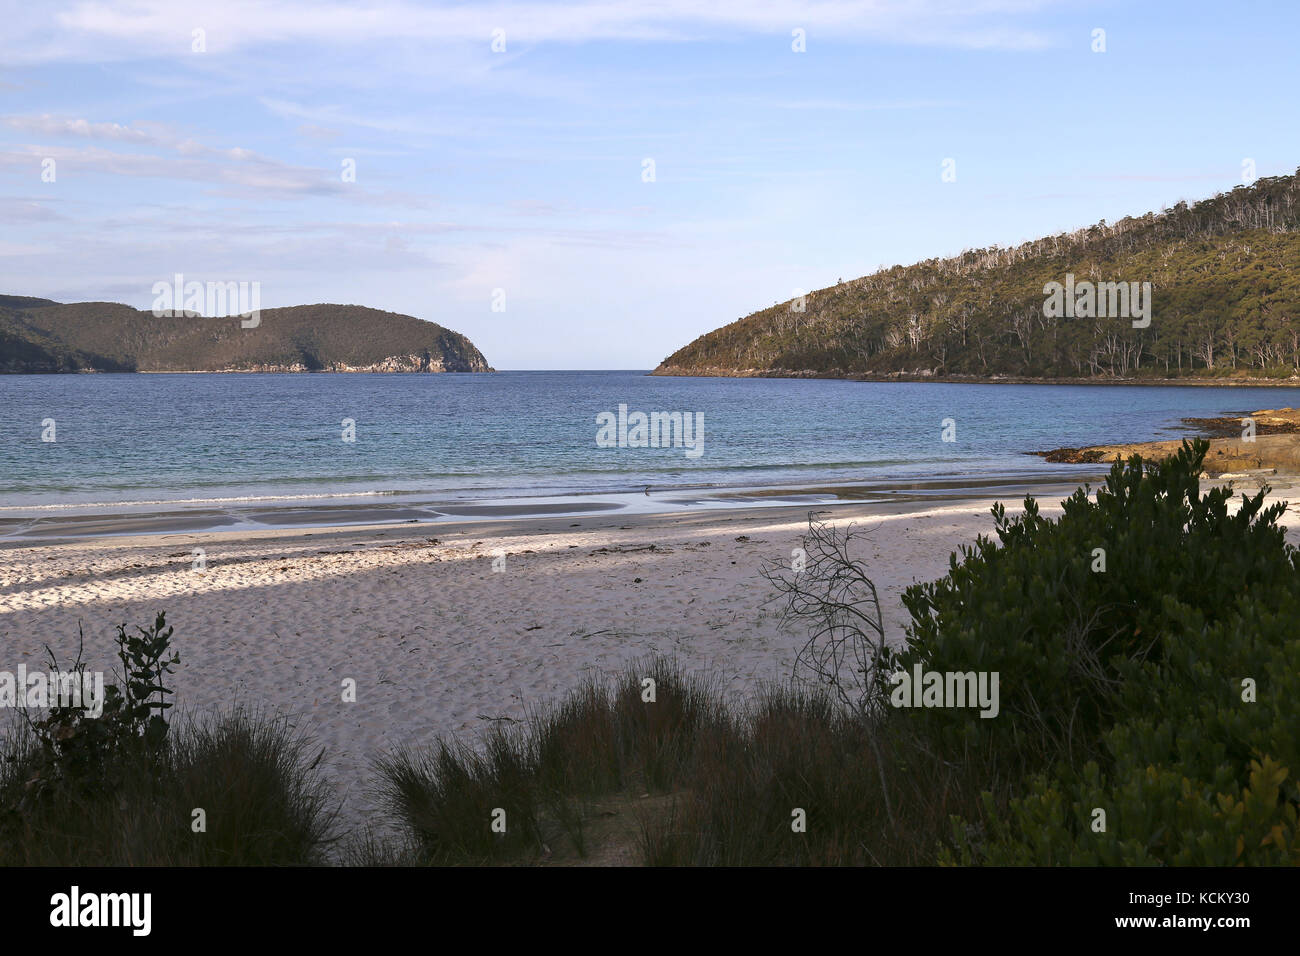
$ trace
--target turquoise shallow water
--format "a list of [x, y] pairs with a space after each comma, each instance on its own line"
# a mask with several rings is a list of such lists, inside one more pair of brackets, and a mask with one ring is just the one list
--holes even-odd
[[[450, 500], [628, 492], [800, 486], [891, 479], [1003, 475], [1052, 469], [1026, 451], [1120, 440], [1143, 440], [1180, 435], [1179, 419], [1300, 403], [1296, 389], [985, 385], [652, 377], [637, 371], [507, 372], [487, 375], [144, 375], [0, 376], [0, 505], [8, 514], [112, 503], [197, 503], [241, 499], [327, 501], [339, 495], [414, 493]], [[684, 448], [598, 447], [597, 416], [623, 405], [631, 412], [683, 412], [703, 419], [703, 442], [697, 457]], [[342, 441], [344, 418], [355, 421], [355, 442]], [[55, 442], [42, 442], [43, 421], [53, 419]], [[944, 419], [953, 420], [956, 441], [943, 442]]]

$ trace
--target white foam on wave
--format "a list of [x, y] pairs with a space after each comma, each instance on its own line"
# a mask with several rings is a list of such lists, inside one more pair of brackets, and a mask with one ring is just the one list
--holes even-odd
[[324, 499], [380, 497], [393, 496], [405, 493], [398, 491], [377, 491], [370, 491], [283, 495], [257, 495], [209, 498], [166, 499], [144, 500], [127, 499], [109, 502], [79, 502], [48, 504], [31, 504], [11, 506], [0, 506], [0, 512], [25, 511], [57, 511], [84, 508], [114, 508], [177, 505], [222, 505], [252, 502], [303, 501]]

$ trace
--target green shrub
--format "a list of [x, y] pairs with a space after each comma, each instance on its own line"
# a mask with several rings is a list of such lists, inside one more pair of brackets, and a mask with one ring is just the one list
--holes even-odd
[[[1003, 813], [987, 805], [988, 837], [971, 839], [965, 827], [956, 839], [957, 859], [1004, 864], [1121, 864], [1224, 865], [1300, 864], [1300, 834], [1296, 822], [1300, 796], [1295, 770], [1300, 767], [1300, 660], [1300, 600], [1290, 593], [1273, 609], [1268, 595], [1250, 596], [1229, 619], [1208, 626], [1198, 611], [1166, 601], [1169, 626], [1160, 660], [1145, 662], [1126, 680], [1120, 696], [1121, 718], [1103, 737], [1104, 763], [1091, 762], [1076, 773], [1064, 768], [1036, 776]], [[1096, 829], [1096, 810], [1105, 811], [1105, 831]]]
[[[908, 590], [905, 600], [914, 617], [901, 666], [1001, 672], [1001, 714], [983, 721], [973, 711], [947, 708], [898, 712], [939, 752], [982, 760], [988, 786], [981, 815], [954, 821], [947, 861], [1048, 865], [1151, 864], [1208, 865], [1300, 863], [1296, 824], [1300, 743], [1300, 560], [1277, 523], [1285, 505], [1262, 506], [1266, 488], [1228, 514], [1229, 492], [1221, 487], [1200, 495], [1197, 477], [1207, 443], [1195, 442], [1164, 463], [1117, 462], [1093, 502], [1082, 489], [1065, 503], [1062, 517], [1050, 522], [1027, 500], [1025, 514], [1011, 520], [994, 508], [1000, 547], [984, 539], [954, 558], [947, 578]], [[1105, 571], [1097, 570], [1095, 548], [1105, 551]]]
[[[136, 757], [146, 758], [162, 749], [167, 733], [166, 711], [172, 707], [164, 681], [180, 658], [169, 650], [173, 629], [166, 625], [165, 614], [159, 612], [151, 629], [136, 627], [136, 634], [128, 634], [125, 624], [118, 627], [116, 641], [123, 685], [106, 684], [101, 714], [92, 717], [81, 704], [52, 703], [45, 717], [33, 721], [24, 709], [19, 711], [34, 744], [27, 758], [30, 774], [28, 785], [39, 793], [47, 789], [74, 790], [87, 794], [104, 793], [121, 784], [121, 769]], [[80, 641], [78, 655], [68, 672], [75, 676], [76, 685], [81, 687], [87, 669], [82, 657], [85, 640]], [[59, 663], [47, 646], [51, 671], [60, 671]], [[150, 767], [157, 763], [144, 758], [137, 766]]]
[[[0, 744], [0, 865], [53, 866], [192, 865], [284, 865], [318, 863], [333, 840], [334, 811], [317, 771], [323, 752], [309, 762], [308, 741], [284, 720], [237, 708], [228, 714], [184, 722], [178, 731], [168, 727], [165, 678], [180, 657], [169, 651], [172, 631], [161, 612], [150, 629], [138, 628], [134, 636], [119, 626], [117, 639], [123, 686], [105, 686], [103, 714], [94, 718], [82, 706], [53, 706], [41, 720], [24, 719]], [[80, 651], [72, 669], [79, 679], [85, 668]]]
[[[296, 865], [320, 863], [333, 840], [334, 810], [306, 738], [294, 732], [285, 721], [237, 708], [229, 714], [182, 722], [156, 751], [123, 751], [113, 759], [114, 785], [91, 790], [67, 786], [32, 787], [37, 747], [28, 733], [7, 739], [0, 762], [0, 865], [44, 866], [229, 865]], [[195, 832], [195, 810], [202, 809], [205, 831]]]
[[918, 663], [928, 670], [1000, 673], [1000, 714], [985, 720], [972, 710], [941, 708], [898, 712], [944, 751], [989, 760], [989, 773], [1014, 776], [1105, 759], [1102, 736], [1124, 712], [1124, 685], [1144, 663], [1156, 668], [1167, 655], [1186, 655], [1195, 626], [1211, 627], [1237, 613], [1244, 601], [1258, 600], [1262, 611], [1274, 606], [1300, 582], [1296, 557], [1277, 522], [1285, 505], [1263, 506], [1265, 491], [1242, 499], [1236, 512], [1229, 514], [1230, 491], [1220, 487], [1200, 495], [1198, 475], [1208, 443], [1197, 440], [1166, 461], [1146, 465], [1138, 458], [1116, 463], [1094, 500], [1083, 487], [1063, 503], [1063, 516], [1046, 520], [1030, 497], [1022, 514], [1010, 519], [1000, 503], [993, 510], [998, 543], [984, 537], [953, 555], [946, 578], [908, 588], [903, 599], [913, 619], [897, 666], [909, 671]]

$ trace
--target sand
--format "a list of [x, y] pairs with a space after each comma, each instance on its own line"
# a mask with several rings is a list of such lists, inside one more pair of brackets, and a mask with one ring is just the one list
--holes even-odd
[[[787, 679], [804, 635], [799, 625], [784, 623], [760, 570], [765, 559], [787, 562], [806, 529], [807, 507], [774, 507], [684, 515], [568, 517], [526, 521], [189, 534], [115, 538], [0, 550], [0, 669], [44, 667], [46, 643], [65, 661], [75, 655], [80, 624], [91, 668], [111, 666], [115, 624], [147, 624], [165, 610], [181, 660], [172, 681], [180, 713], [253, 703], [290, 715], [325, 747], [324, 772], [337, 789], [347, 828], [375, 819], [369, 761], [390, 747], [427, 744], [442, 734], [472, 738], [497, 719], [523, 720], [528, 707], [554, 701], [592, 672], [609, 673], [652, 653], [673, 653], [688, 667], [709, 670], [739, 699], [768, 681]], [[946, 573], [950, 551], [993, 529], [987, 500], [883, 512], [878, 504], [854, 503], [833, 506], [830, 521], [871, 529], [864, 546], [892, 640], [900, 640], [907, 617], [899, 597], [908, 585]], [[343, 702], [343, 681], [356, 680], [357, 702]], [[1044, 514], [1059, 513], [1053, 498], [1042, 498]], [[204, 551], [203, 569], [193, 567], [196, 547]]]

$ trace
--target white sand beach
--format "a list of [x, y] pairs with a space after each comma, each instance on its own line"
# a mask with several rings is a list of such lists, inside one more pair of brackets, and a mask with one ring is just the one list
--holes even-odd
[[[785, 506], [687, 515], [566, 517], [524, 521], [120, 537], [0, 550], [0, 642], [4, 667], [44, 665], [47, 643], [63, 662], [75, 656], [80, 625], [91, 669], [112, 666], [115, 625], [148, 623], [165, 610], [181, 660], [172, 681], [180, 713], [251, 703], [292, 715], [326, 748], [324, 768], [343, 801], [345, 827], [371, 819], [368, 760], [392, 746], [430, 743], [438, 735], [473, 736], [497, 718], [524, 719], [528, 707], [556, 700], [592, 671], [609, 672], [650, 653], [674, 653], [687, 667], [707, 669], [740, 697], [766, 681], [787, 679], [803, 637], [798, 625], [784, 625], [760, 569], [765, 560], [788, 561], [806, 528], [808, 508]], [[907, 616], [899, 597], [908, 584], [945, 574], [950, 552], [993, 528], [988, 501], [967, 501], [883, 514], [878, 504], [838, 504], [827, 517], [837, 525], [870, 529], [865, 548], [891, 637], [899, 640]], [[347, 677], [357, 681], [357, 701], [345, 704], [341, 687]], [[1058, 514], [1057, 498], [1042, 498], [1044, 514]], [[205, 568], [194, 570], [194, 549], [203, 549]], [[1283, 518], [1296, 541], [1296, 514]], [[494, 558], [505, 553], [504, 571], [493, 571]]]

